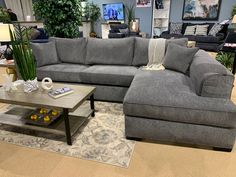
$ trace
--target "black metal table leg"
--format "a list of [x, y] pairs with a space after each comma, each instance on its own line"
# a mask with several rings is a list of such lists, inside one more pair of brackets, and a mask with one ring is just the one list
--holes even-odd
[[236, 50], [234, 54], [235, 55], [233, 64], [232, 73], [235, 74], [236, 66]]
[[95, 112], [94, 99], [94, 95], [93, 93], [90, 97], [90, 106], [93, 111], [91, 115], [93, 118], [95, 116]]
[[67, 143], [68, 145], [72, 145], [71, 135], [70, 128], [69, 117], [69, 113], [68, 109], [63, 109], [63, 116], [65, 124], [65, 131]]

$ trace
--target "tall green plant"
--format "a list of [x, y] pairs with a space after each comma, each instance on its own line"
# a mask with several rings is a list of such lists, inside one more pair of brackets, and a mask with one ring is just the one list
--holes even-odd
[[0, 8], [0, 22], [7, 23], [11, 22], [10, 17], [7, 11], [5, 10], [1, 7]]
[[131, 21], [135, 19], [135, 5], [128, 5], [124, 6], [126, 7], [126, 13], [128, 25], [130, 26]]
[[91, 3], [88, 2], [85, 8], [85, 17], [91, 21], [91, 33], [95, 33], [94, 27], [95, 23], [100, 17], [101, 15], [100, 8], [95, 4], [93, 2]]
[[29, 43], [28, 38], [26, 41], [23, 37], [23, 33], [22, 29], [19, 24], [14, 27], [17, 28], [18, 34], [20, 36], [16, 37], [16, 35], [9, 27], [11, 38], [11, 43], [13, 51], [13, 56], [18, 70], [23, 80], [27, 81], [28, 80], [34, 80], [36, 77], [36, 64], [35, 59], [33, 55], [32, 51], [29, 46]]
[[233, 7], [232, 12], [232, 18], [235, 14], [236, 16], [236, 3]]
[[221, 52], [216, 56], [216, 60], [218, 61], [223, 65], [230, 70], [232, 69], [232, 67], [234, 59], [234, 55], [233, 53], [229, 53]]
[[51, 36], [52, 36], [68, 38], [74, 38], [79, 36], [79, 27], [81, 24], [82, 13], [81, 4], [81, 0], [36, 0], [33, 5], [34, 11], [36, 16], [44, 21], [45, 28], [50, 37]]

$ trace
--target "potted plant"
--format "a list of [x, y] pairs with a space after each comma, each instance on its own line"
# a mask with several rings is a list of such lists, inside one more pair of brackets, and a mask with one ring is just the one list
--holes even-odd
[[231, 53], [226, 52], [228, 53], [223, 52], [219, 52], [221, 53], [217, 54], [216, 59], [218, 61], [227, 68], [231, 71], [232, 69], [232, 67], [234, 59], [234, 55], [235, 54]]
[[129, 28], [130, 31], [131, 29], [132, 23], [135, 19], [135, 13], [134, 9], [135, 11], [135, 6], [133, 5], [126, 5], [126, 10], [127, 20]]
[[35, 0], [33, 6], [33, 7], [36, 17], [44, 21], [44, 26], [49, 36], [52, 36], [66, 38], [74, 38], [79, 37], [79, 26], [81, 25], [82, 15], [81, 0], [59, 0], [55, 1], [49, 0], [51, 1], [45, 0]]
[[100, 9], [96, 4], [92, 3], [87, 3], [86, 7], [85, 8], [85, 15], [86, 19], [90, 20], [91, 24], [90, 38], [91, 37], [95, 37], [97, 36], [95, 31], [94, 28], [95, 22], [100, 18], [101, 14]]
[[233, 7], [232, 12], [232, 18], [235, 14], [236, 16], [236, 3]]
[[9, 27], [11, 38], [11, 43], [13, 51], [13, 56], [15, 63], [17, 67], [18, 72], [19, 72], [21, 77], [24, 81], [23, 85], [24, 91], [28, 93], [38, 89], [38, 84], [36, 74], [36, 64], [35, 59], [33, 55], [32, 51], [29, 46], [29, 41], [27, 37], [27, 39], [23, 38], [23, 31], [19, 24], [18, 24], [14, 27], [17, 28], [17, 38], [15, 32], [11, 31], [13, 30]]
[[6, 23], [10, 23], [11, 22], [8, 12], [1, 7], [0, 8], [0, 22]]

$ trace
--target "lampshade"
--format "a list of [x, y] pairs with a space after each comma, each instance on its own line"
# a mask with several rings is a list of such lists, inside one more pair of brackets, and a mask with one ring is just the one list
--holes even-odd
[[235, 14], [232, 20], [232, 24], [236, 24], [236, 16]]
[[13, 32], [14, 28], [12, 24], [0, 24], [0, 42], [7, 42], [11, 41], [9, 28], [10, 26], [10, 28]]

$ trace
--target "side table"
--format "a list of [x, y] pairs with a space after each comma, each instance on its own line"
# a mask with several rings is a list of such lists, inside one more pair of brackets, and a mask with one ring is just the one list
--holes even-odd
[[9, 75], [11, 75], [12, 73], [13, 77], [13, 81], [16, 81], [17, 79], [17, 74], [15, 66], [14, 60], [9, 60], [4, 59], [0, 60], [0, 67], [6, 67], [6, 73]]

